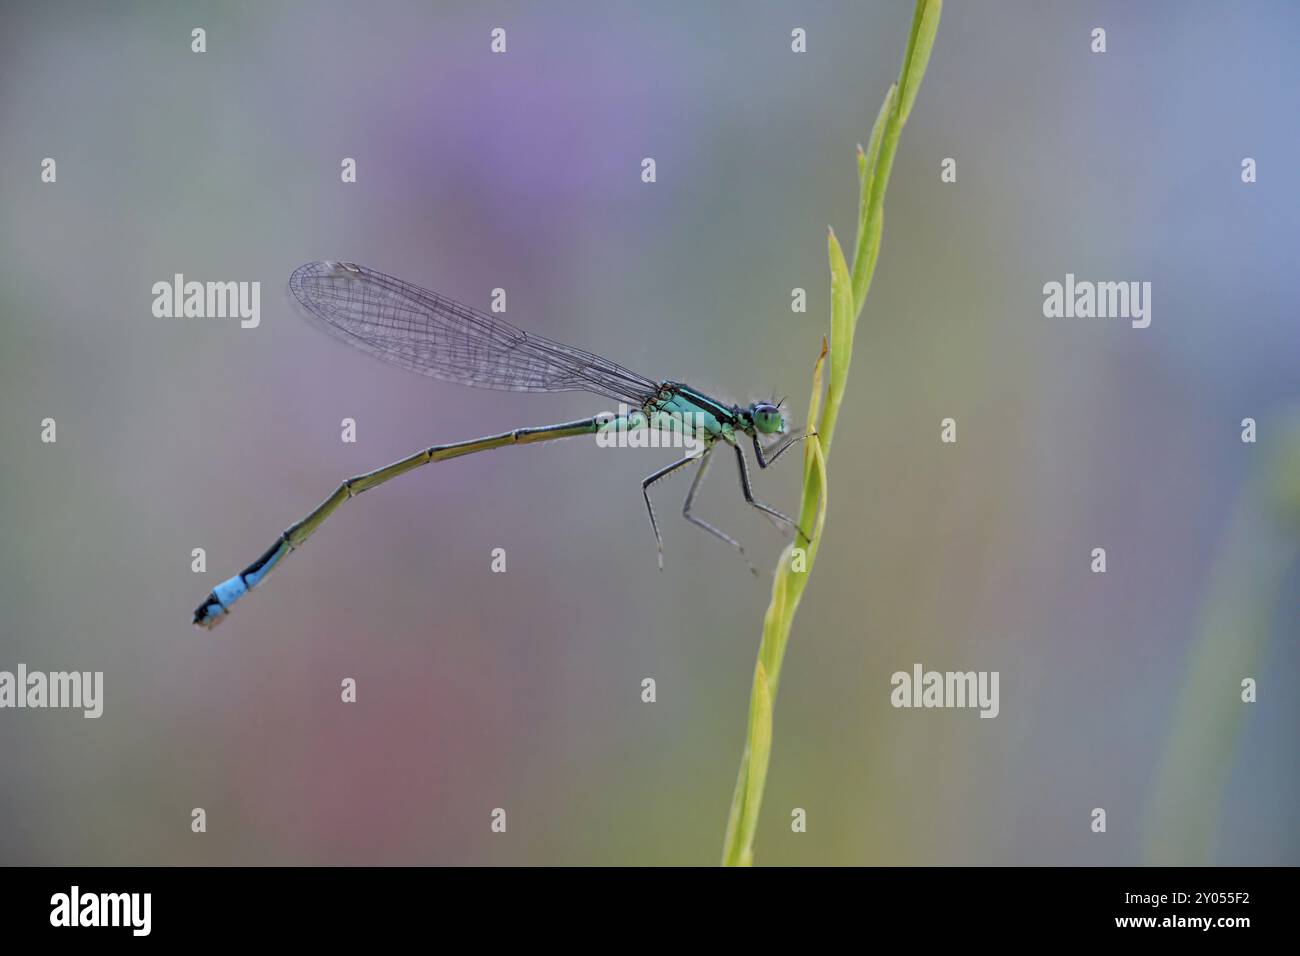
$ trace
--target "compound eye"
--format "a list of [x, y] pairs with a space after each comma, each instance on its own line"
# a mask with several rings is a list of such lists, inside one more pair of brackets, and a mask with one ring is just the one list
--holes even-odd
[[777, 407], [770, 403], [756, 403], [753, 408], [754, 423], [757, 430], [769, 434], [780, 429], [782, 422], [782, 417]]

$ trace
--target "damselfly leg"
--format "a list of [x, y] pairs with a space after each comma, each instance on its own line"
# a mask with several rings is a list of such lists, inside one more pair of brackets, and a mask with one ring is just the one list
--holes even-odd
[[735, 548], [744, 560], [752, 573], [757, 576], [758, 570], [749, 559], [739, 542], [708, 522], [695, 516], [692, 511], [694, 500], [708, 470], [713, 450], [711, 446], [703, 452], [699, 468], [693, 480], [683, 505], [683, 515], [686, 520], [701, 528]]

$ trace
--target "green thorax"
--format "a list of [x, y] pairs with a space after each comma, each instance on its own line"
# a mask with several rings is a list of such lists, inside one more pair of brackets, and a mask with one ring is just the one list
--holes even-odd
[[672, 425], [680, 421], [692, 430], [696, 430], [715, 439], [731, 440], [737, 430], [746, 431], [746, 423], [740, 410], [679, 383], [665, 383], [659, 395], [646, 409], [651, 418], [662, 425]]

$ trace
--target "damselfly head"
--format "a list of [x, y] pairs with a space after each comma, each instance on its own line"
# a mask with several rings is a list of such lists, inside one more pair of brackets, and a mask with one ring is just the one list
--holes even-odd
[[752, 403], [748, 409], [750, 418], [756, 431], [761, 434], [783, 434], [786, 430], [786, 422], [778, 404], [764, 401]]

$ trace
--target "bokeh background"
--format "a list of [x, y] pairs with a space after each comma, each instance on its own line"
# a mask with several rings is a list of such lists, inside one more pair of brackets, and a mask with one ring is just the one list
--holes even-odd
[[[659, 486], [669, 563], [659, 574], [637, 483], [670, 453], [603, 450], [584, 440], [501, 452], [425, 469], [351, 503], [212, 634], [189, 625], [192, 608], [347, 477], [430, 444], [589, 414], [609, 404], [580, 394], [532, 397], [456, 388], [389, 368], [312, 330], [288, 305], [287, 274], [308, 259], [350, 258], [483, 307], [500, 285], [515, 323], [740, 400], [787, 394], [801, 411], [829, 309], [826, 224], [851, 243], [856, 201], [855, 154], [902, 59], [911, 3], [450, 4], [446, 3], [5, 4], [0, 52], [0, 668], [104, 670], [106, 713], [0, 711], [0, 861], [8, 863], [714, 864], [720, 856], [768, 582], [677, 515], [686, 477]], [[1300, 774], [1296, 758], [1300, 525], [1283, 452], [1300, 397], [1296, 285], [1300, 11], [1289, 3], [951, 3], [893, 174], [878, 272], [857, 336], [852, 380], [832, 466], [830, 522], [785, 665], [756, 861], [767, 864], [1300, 863]], [[1067, 274], [1153, 283], [1153, 325], [1043, 319], [1041, 287]], [[1001, 672], [1001, 715], [891, 709], [889, 677], [913, 665]], [[262, 324], [153, 318], [151, 285], [178, 272], [192, 279], [262, 281]], [[729, 469], [715, 468], [701, 506], [770, 569], [784, 539], [741, 502]], [[764, 472], [760, 496], [793, 508], [799, 468]], [[1241, 677], [1259, 679], [1259, 702], [1238, 702]], [[508, 54], [489, 53], [489, 30], [507, 28]], [[190, 833], [190, 808], [207, 809], [208, 834]], [[359, 183], [340, 183], [342, 157], [357, 158]], [[945, 416], [958, 419], [958, 444], [938, 442]], [[791, 288], [808, 289], [808, 314], [791, 313]], [[338, 702], [345, 676], [359, 682], [357, 705]], [[1108, 574], [1088, 572], [1096, 546], [1108, 548]], [[357, 444], [340, 443], [341, 418], [359, 421]], [[1259, 443], [1239, 441], [1244, 416], [1258, 419]], [[492, 808], [508, 810], [508, 833], [489, 833]], [[1108, 833], [1089, 832], [1091, 808], [1107, 809]], [[207, 29], [208, 53], [189, 52], [192, 27]], [[1094, 26], [1108, 29], [1108, 53], [1089, 52]], [[508, 573], [489, 573], [493, 547], [507, 549]], [[1242, 157], [1258, 160], [1259, 182], [1240, 182]], [[639, 181], [643, 156], [657, 159], [658, 183]], [[958, 182], [939, 182], [942, 158], [957, 158]], [[658, 703], [640, 702], [641, 678], [657, 679]], [[57, 185], [39, 182], [45, 156], [58, 160]], [[57, 445], [39, 442], [44, 417], [57, 419]], [[807, 29], [808, 53], [790, 53], [793, 27]], [[791, 808], [807, 810], [808, 833], [791, 833]], [[208, 573], [190, 571], [192, 548], [207, 549]]]

